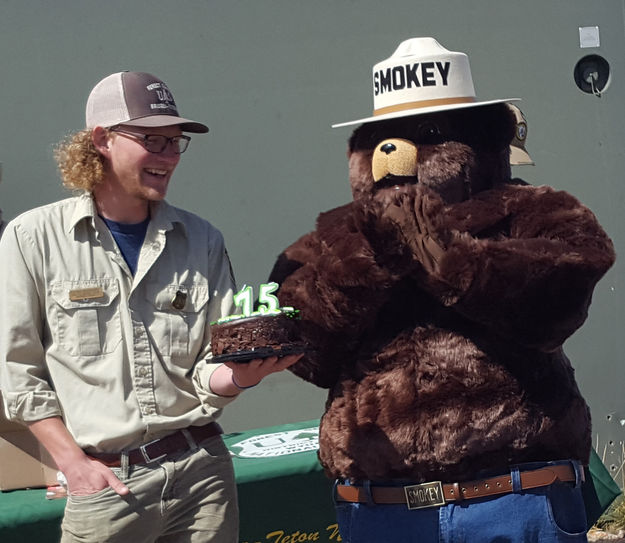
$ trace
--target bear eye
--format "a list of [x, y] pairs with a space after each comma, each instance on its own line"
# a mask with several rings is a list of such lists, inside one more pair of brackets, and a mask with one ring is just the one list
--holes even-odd
[[432, 143], [436, 142], [440, 140], [441, 134], [439, 127], [435, 123], [431, 122], [425, 122], [418, 126], [416, 133], [419, 142], [424, 143]]

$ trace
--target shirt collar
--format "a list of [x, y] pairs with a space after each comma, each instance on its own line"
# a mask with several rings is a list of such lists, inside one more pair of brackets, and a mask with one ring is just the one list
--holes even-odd
[[[186, 227], [179, 214], [178, 210], [164, 201], [150, 203], [150, 212], [151, 220], [156, 228], [161, 231], [167, 231], [173, 229], [174, 224], [180, 224], [186, 236]], [[93, 197], [91, 193], [84, 193], [77, 198], [77, 202], [71, 219], [68, 225], [68, 234], [72, 231], [80, 221], [89, 219], [92, 227], [94, 227], [97, 211]]]
[[150, 202], [150, 212], [151, 220], [159, 231], [168, 231], [173, 229], [176, 224], [180, 225], [185, 235], [187, 235], [186, 225], [180, 216], [179, 211], [164, 200], [157, 202]]
[[83, 220], [90, 219], [92, 227], [94, 224], [94, 219], [96, 215], [96, 210], [92, 195], [89, 193], [84, 193], [77, 198], [76, 203], [71, 219], [68, 223], [67, 233], [71, 233], [79, 222]]

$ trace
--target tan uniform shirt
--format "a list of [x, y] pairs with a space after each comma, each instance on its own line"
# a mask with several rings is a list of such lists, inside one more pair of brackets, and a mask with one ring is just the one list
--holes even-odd
[[151, 218], [133, 278], [111, 234], [97, 213], [91, 196], [82, 195], [29, 211], [9, 223], [0, 243], [0, 385], [7, 415], [15, 421], [28, 422], [61, 415], [79, 446], [94, 452], [115, 452], [143, 444], [180, 428], [208, 423], [219, 415], [222, 407], [233, 400], [210, 392], [209, 376], [218, 365], [210, 363], [210, 322], [231, 312], [234, 281], [221, 233], [203, 219], [162, 202], [151, 206]]

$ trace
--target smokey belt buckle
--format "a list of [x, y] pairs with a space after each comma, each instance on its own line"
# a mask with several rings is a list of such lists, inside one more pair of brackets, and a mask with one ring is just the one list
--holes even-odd
[[446, 505], [446, 501], [443, 492], [442, 482], [436, 481], [402, 487], [405, 493], [407, 506], [409, 510], [419, 509]]

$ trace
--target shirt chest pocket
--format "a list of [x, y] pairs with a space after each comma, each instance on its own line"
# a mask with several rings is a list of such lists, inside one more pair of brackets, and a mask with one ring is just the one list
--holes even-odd
[[181, 356], [187, 365], [191, 366], [203, 345], [204, 331], [206, 324], [206, 308], [209, 298], [209, 292], [208, 285], [197, 284], [187, 285], [170, 284], [165, 287], [153, 284], [148, 287], [148, 300], [154, 305], [154, 321], [150, 324], [151, 334], [162, 355], [174, 358]]
[[53, 326], [52, 333], [58, 346], [74, 356], [97, 356], [111, 353], [121, 342], [121, 326], [119, 314], [119, 286], [116, 280], [97, 280], [63, 281], [50, 284], [50, 295], [52, 300]]

